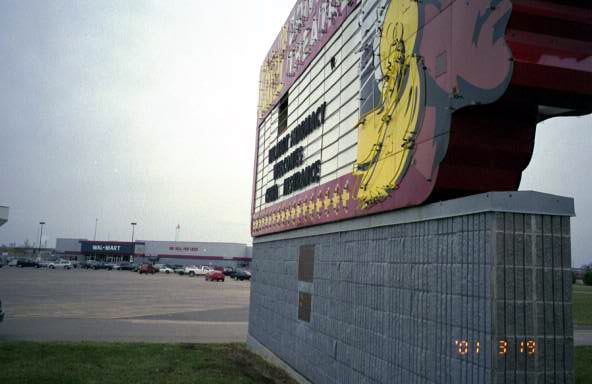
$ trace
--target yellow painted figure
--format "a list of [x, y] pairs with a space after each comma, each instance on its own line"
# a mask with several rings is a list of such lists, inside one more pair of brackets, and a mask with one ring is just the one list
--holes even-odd
[[380, 37], [379, 53], [382, 79], [378, 79], [382, 102], [362, 118], [358, 125], [358, 151], [353, 173], [362, 177], [357, 199], [364, 208], [385, 199], [393, 191], [397, 189], [397, 184], [407, 169], [415, 143], [421, 109], [424, 103], [425, 92], [422, 88], [422, 65], [414, 51], [416, 47], [416, 37], [419, 21], [418, 3], [413, 0], [392, 0], [387, 8]]
[[281, 94], [284, 85], [282, 81], [282, 77], [284, 69], [285, 59], [285, 52], [288, 41], [288, 26], [285, 24], [281, 31], [277, 47], [273, 49], [261, 68], [260, 77], [259, 104], [259, 109], [258, 113], [259, 117], [263, 117], [264, 113], [273, 103], [276, 97]]

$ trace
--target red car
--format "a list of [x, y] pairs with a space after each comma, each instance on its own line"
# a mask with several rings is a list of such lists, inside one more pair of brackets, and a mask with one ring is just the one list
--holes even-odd
[[140, 268], [138, 272], [140, 273], [138, 274], [153, 274], [158, 272], [158, 270], [151, 264], [143, 264]]
[[225, 276], [223, 272], [216, 270], [214, 270], [207, 273], [205, 279], [207, 281], [225, 281]]

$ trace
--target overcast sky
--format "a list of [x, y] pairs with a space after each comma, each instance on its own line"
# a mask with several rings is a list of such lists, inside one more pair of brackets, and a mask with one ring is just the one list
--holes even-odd
[[[0, 205], [11, 206], [10, 221], [0, 229], [0, 243], [37, 241], [40, 221], [46, 221], [47, 241], [52, 246], [56, 237], [93, 238], [95, 219], [99, 218], [97, 239], [128, 240], [131, 236], [130, 221], [137, 221], [136, 239], [174, 240], [176, 224], [181, 224], [180, 240], [250, 242], [249, 223], [259, 66], [296, 0], [218, 1], [63, 1], [0, 0]], [[592, 261], [590, 181], [588, 168], [592, 163], [592, 115], [584, 118], [556, 119], [539, 125], [533, 161], [524, 176], [522, 189], [530, 189], [576, 197], [577, 218], [573, 222], [574, 265]]]

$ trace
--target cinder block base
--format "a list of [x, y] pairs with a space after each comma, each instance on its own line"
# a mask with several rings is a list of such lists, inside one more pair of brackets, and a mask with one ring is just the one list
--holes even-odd
[[[258, 238], [254, 240], [249, 331], [249, 345], [260, 351], [267, 350], [311, 383], [357, 384], [364, 383], [573, 383], [573, 331], [571, 311], [570, 217], [574, 215], [572, 199], [533, 192], [495, 192], [338, 223]], [[298, 269], [303, 248], [310, 255], [312, 245], [314, 257], [313, 278], [309, 282]], [[306, 316], [304, 294], [311, 295], [310, 317]]]
[[260, 356], [268, 362], [282, 369], [286, 372], [299, 384], [310, 384], [312, 383], [301, 375], [290, 366], [278, 357], [271, 351], [264, 346], [251, 336], [249, 335], [247, 338], [247, 345], [250, 350]]

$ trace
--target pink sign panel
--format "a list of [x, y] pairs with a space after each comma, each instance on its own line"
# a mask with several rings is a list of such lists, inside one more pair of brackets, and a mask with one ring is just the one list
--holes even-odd
[[360, 4], [361, 0], [299, 0], [296, 4], [263, 63], [260, 75], [260, 88], [258, 112], [259, 123], [270, 111], [280, 98], [299, 77], [325, 44], [334, 34], [356, 7]]

